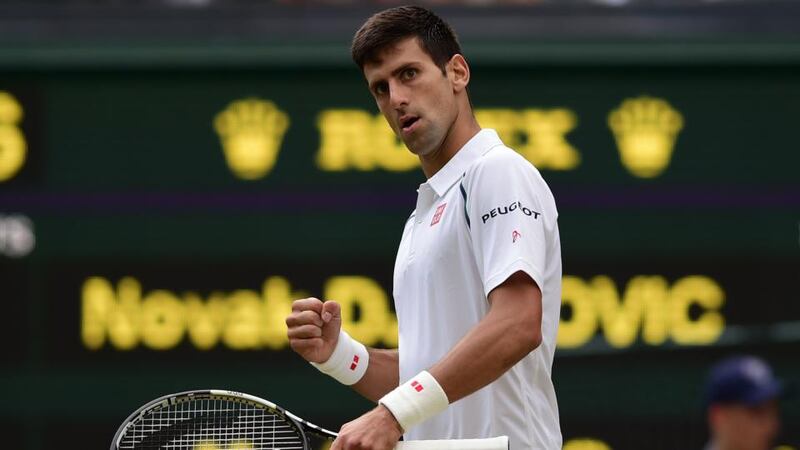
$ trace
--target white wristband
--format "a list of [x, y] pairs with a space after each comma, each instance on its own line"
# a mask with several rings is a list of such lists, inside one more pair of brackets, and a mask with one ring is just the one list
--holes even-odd
[[328, 360], [322, 363], [310, 363], [315, 367], [322, 372], [329, 375], [341, 383], [346, 385], [350, 385], [354, 384], [360, 380], [366, 372], [369, 360], [369, 355], [365, 346], [359, 342], [353, 339], [345, 332], [341, 329], [336, 347]]
[[380, 399], [379, 403], [389, 409], [405, 432], [420, 423], [436, 415], [447, 408], [449, 401], [446, 394], [433, 376], [428, 371], [422, 371], [417, 375], [393, 390]]

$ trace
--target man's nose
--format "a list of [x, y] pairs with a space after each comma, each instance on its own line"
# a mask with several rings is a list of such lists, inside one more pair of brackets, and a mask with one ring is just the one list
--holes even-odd
[[392, 82], [390, 85], [390, 106], [395, 109], [399, 109], [408, 105], [408, 89], [401, 83], [396, 82]]

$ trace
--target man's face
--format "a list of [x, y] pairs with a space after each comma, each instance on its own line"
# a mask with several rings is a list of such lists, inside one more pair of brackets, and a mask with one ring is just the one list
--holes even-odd
[[380, 51], [376, 59], [365, 64], [363, 70], [370, 90], [380, 110], [395, 133], [413, 153], [419, 156], [432, 155], [441, 145], [458, 115], [458, 108], [449, 69], [445, 75], [420, 45], [417, 37], [409, 37]]
[[770, 401], [758, 406], [731, 405], [717, 406], [712, 418], [716, 434], [733, 448], [744, 450], [770, 450], [779, 430], [779, 413], [777, 401]]

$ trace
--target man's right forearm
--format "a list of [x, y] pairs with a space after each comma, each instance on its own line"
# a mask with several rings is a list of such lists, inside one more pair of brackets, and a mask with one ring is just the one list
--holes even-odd
[[399, 385], [399, 358], [397, 350], [388, 350], [368, 348], [369, 358], [369, 364], [367, 370], [362, 378], [351, 387], [363, 396], [375, 402]]

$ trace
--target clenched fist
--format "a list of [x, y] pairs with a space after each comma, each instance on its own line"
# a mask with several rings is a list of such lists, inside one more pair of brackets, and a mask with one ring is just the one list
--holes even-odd
[[331, 356], [337, 343], [341, 326], [341, 309], [338, 303], [331, 301], [323, 302], [316, 298], [307, 298], [294, 301], [292, 305], [292, 311], [286, 320], [289, 342], [291, 348], [309, 362], [322, 363], [328, 360]]
[[401, 427], [392, 414], [385, 406], [380, 405], [357, 419], [342, 426], [337, 439], [333, 443], [330, 450], [390, 450], [394, 449], [403, 432]]

